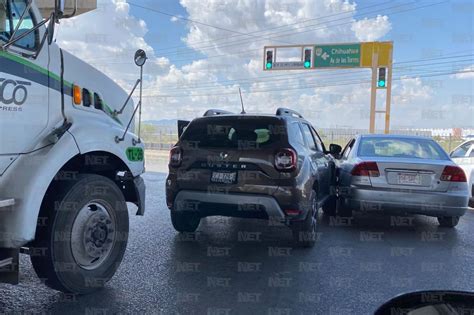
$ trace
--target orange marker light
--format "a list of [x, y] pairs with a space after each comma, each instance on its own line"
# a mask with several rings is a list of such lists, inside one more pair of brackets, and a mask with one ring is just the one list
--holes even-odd
[[81, 105], [82, 101], [82, 90], [79, 86], [75, 85], [73, 87], [73, 96], [74, 104], [79, 105]]

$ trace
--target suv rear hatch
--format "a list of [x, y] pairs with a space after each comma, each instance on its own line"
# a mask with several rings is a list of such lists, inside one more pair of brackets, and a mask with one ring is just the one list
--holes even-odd
[[227, 193], [229, 192], [271, 195], [278, 187], [280, 172], [274, 168], [274, 160], [275, 152], [284, 145], [286, 138], [285, 125], [278, 117], [264, 116], [222, 115], [195, 119], [187, 128], [180, 139], [178, 145], [181, 149], [182, 161], [177, 173], [177, 181], [179, 189], [185, 189]]

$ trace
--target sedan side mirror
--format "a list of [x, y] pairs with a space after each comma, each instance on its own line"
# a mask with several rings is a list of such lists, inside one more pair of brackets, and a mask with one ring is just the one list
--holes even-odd
[[335, 157], [338, 157], [342, 151], [342, 147], [340, 145], [334, 144], [330, 144], [329, 149], [329, 153]]

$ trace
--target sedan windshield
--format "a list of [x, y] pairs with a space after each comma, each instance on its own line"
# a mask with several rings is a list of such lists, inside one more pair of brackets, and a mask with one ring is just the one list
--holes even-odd
[[435, 143], [435, 141], [429, 139], [415, 138], [404, 138], [382, 137], [365, 137], [361, 139], [358, 151], [358, 156], [363, 157], [390, 157], [411, 158], [424, 159], [445, 160], [449, 159], [447, 155], [440, 146]]

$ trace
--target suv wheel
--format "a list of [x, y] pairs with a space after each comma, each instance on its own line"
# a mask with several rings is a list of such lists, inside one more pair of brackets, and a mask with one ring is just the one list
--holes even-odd
[[440, 226], [445, 227], [453, 228], [454, 227], [458, 224], [460, 218], [457, 216], [452, 216], [450, 217], [438, 217], [438, 221], [440, 225]]
[[318, 203], [316, 193], [317, 192], [313, 191], [310, 197], [311, 206], [309, 211], [305, 220], [293, 222], [291, 227], [293, 235], [293, 239], [296, 245], [300, 247], [305, 247], [307, 248], [312, 247], [315, 245], [317, 234], [316, 235], [317, 225], [317, 214], [318, 210], [317, 203]]
[[176, 231], [181, 232], [195, 232], [198, 227], [200, 223], [201, 218], [200, 218], [199, 214], [187, 211], [171, 211], [171, 218], [172, 224]]

